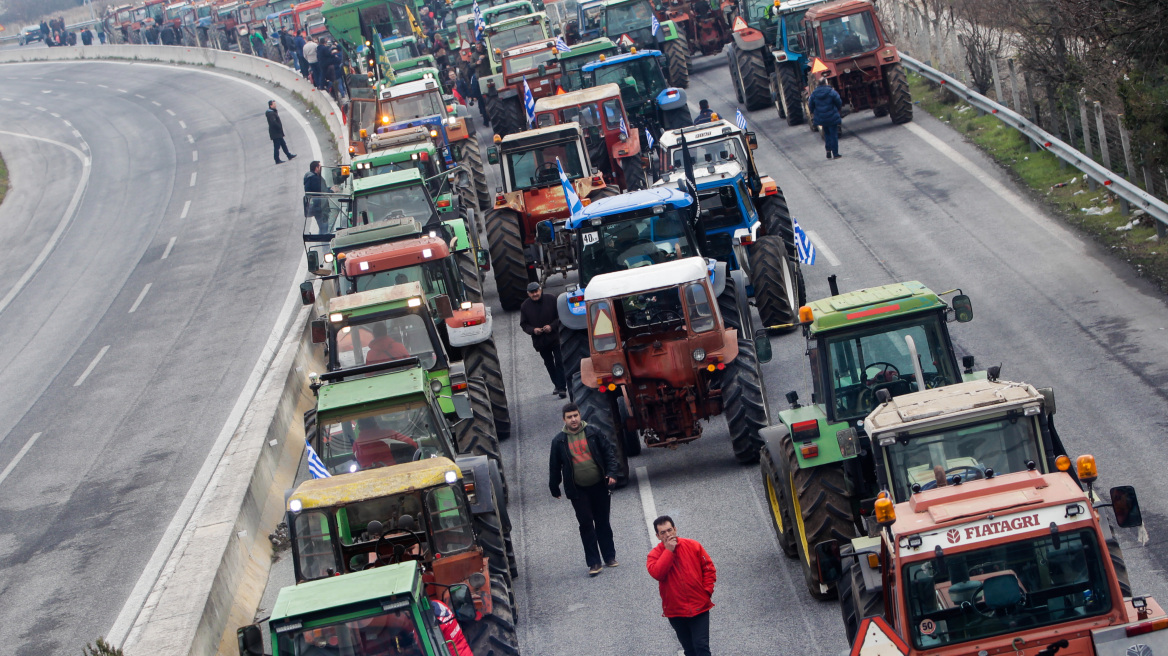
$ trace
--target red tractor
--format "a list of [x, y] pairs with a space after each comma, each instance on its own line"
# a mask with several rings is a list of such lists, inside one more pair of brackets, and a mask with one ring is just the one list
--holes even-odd
[[732, 40], [727, 15], [732, 11], [735, 4], [732, 0], [722, 0], [715, 9], [715, 0], [667, 0], [658, 5], [657, 15], [661, 22], [668, 20], [674, 21], [678, 28], [685, 31], [687, 40], [694, 54], [709, 55], [720, 53], [725, 45]]
[[606, 182], [627, 191], [647, 188], [646, 161], [649, 152], [641, 143], [641, 131], [628, 120], [618, 85], [610, 83], [582, 90], [550, 96], [537, 101], [535, 107], [536, 127], [543, 127], [572, 122], [580, 123], [590, 160], [604, 175]]
[[561, 71], [554, 40], [546, 40], [515, 46], [502, 52], [502, 88], [497, 87], [496, 78], [488, 79], [483, 98], [487, 114], [496, 135], [503, 136], [528, 128], [523, 102], [525, 81], [534, 98], [538, 99], [555, 94], [558, 90]]
[[[826, 78], [843, 99], [843, 114], [871, 109], [878, 116], [888, 115], [896, 125], [912, 121], [912, 100], [907, 81], [896, 47], [887, 41], [885, 32], [870, 0], [838, 0], [808, 9], [804, 17], [805, 32], [800, 45], [806, 45], [811, 66], [810, 87], [804, 90], [804, 110], [810, 92], [820, 78]], [[811, 130], [819, 129], [812, 121]]]

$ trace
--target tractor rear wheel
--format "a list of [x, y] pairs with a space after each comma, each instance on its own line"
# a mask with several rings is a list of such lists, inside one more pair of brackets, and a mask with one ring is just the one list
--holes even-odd
[[805, 469], [799, 467], [791, 435], [787, 434], [781, 440], [780, 444], [786, 463], [790, 493], [788, 497], [797, 530], [796, 543], [802, 566], [806, 586], [811, 596], [819, 600], [830, 600], [835, 594], [835, 588], [820, 583], [816, 563], [812, 560], [814, 555], [809, 549], [820, 542], [832, 539], [847, 542], [858, 535], [852, 517], [852, 497], [842, 465], [837, 463]]
[[501, 372], [501, 363], [493, 337], [482, 342], [461, 348], [467, 378], [481, 378], [485, 384], [496, 434], [499, 441], [504, 441], [511, 437], [511, 422], [509, 414], [509, 406], [504, 382]]
[[760, 452], [760, 466], [773, 528], [778, 543], [784, 554], [793, 559], [799, 557], [795, 541], [797, 539], [785, 495], [786, 486], [782, 482], [786, 478], [779, 466], [782, 455], [773, 453], [765, 445]]
[[687, 37], [684, 33], [679, 31], [676, 39], [666, 42], [662, 49], [666, 59], [666, 71], [669, 82], [673, 87], [687, 88], [689, 83], [689, 70], [690, 50]]
[[477, 198], [477, 207], [479, 212], [485, 212], [492, 207], [492, 203], [480, 147], [476, 137], [472, 135], [467, 139], [461, 142], [464, 161], [468, 167], [474, 183], [474, 191]]
[[735, 59], [737, 81], [740, 86], [739, 93], [747, 110], [757, 110], [766, 107], [770, 102], [770, 91], [766, 63], [763, 52], [769, 54], [769, 50], [763, 48], [752, 50], [743, 50], [732, 47], [731, 52]]
[[[483, 302], [482, 280], [480, 271], [473, 248], [457, 252], [454, 257], [466, 295], [466, 300], [475, 303]], [[472, 228], [468, 224], [468, 229]]]
[[739, 353], [736, 359], [727, 365], [722, 386], [723, 406], [736, 459], [744, 465], [758, 462], [764, 441], [759, 435], [759, 430], [769, 423], [765, 393], [753, 341], [739, 337], [738, 342]]
[[[478, 200], [476, 192], [472, 185], [459, 185], [456, 190], [459, 200], [459, 206], [458, 213], [459, 217], [467, 221], [468, 229], [472, 230], [477, 234], [481, 233], [482, 220], [481, 218], [482, 214], [478, 210]], [[468, 218], [473, 214], [478, 218], [474, 225]]]
[[889, 100], [888, 102], [889, 116], [894, 124], [903, 124], [911, 121], [913, 113], [911, 95], [906, 77], [902, 67], [899, 63], [886, 65], [883, 69], [883, 74], [885, 78]]
[[468, 377], [467, 393], [469, 397], [472, 416], [469, 420], [456, 421], [451, 427], [457, 451], [460, 455], [483, 455], [497, 463], [501, 474], [504, 473], [499, 444], [492, 419], [490, 402], [485, 381], [480, 378], [472, 378]]
[[559, 331], [559, 343], [562, 366], [564, 373], [565, 381], [570, 380], [572, 376], [579, 373], [581, 359], [591, 356], [586, 330], [575, 330], [565, 327], [561, 324]]
[[507, 554], [506, 536], [497, 506], [503, 500], [497, 500], [496, 505], [490, 511], [474, 515], [472, 519], [472, 525], [476, 538], [476, 542], [482, 549], [488, 560], [488, 569], [492, 580], [498, 578], [508, 583], [508, 588], [511, 581], [511, 566]]
[[763, 324], [767, 327], [783, 326], [783, 330], [793, 329], [797, 319], [799, 303], [797, 278], [802, 275], [797, 266], [792, 263], [785, 246], [779, 237], [769, 235], [761, 238], [750, 248], [750, 260], [755, 301]]
[[479, 621], [467, 623], [463, 630], [472, 652], [477, 656], [518, 656], [519, 652], [513, 607], [510, 601], [511, 596], [510, 589], [506, 582], [492, 575], [490, 581], [493, 612], [484, 615]]
[[493, 130], [496, 135], [503, 137], [522, 129], [520, 118], [522, 108], [517, 98], [502, 99], [495, 93], [482, 96], [485, 104], [485, 109]]
[[854, 644], [859, 626], [863, 619], [883, 614], [883, 598], [880, 592], [867, 590], [864, 580], [862, 566], [859, 560], [851, 556], [854, 547], [849, 544], [839, 547], [842, 558], [842, 575], [837, 585], [843, 621], [849, 644]]
[[622, 169], [625, 183], [625, 187], [624, 191], [629, 191], [642, 190], [647, 188], [647, 182], [646, 175], [640, 155], [638, 155], [620, 160], [620, 164]]
[[1105, 541], [1106, 546], [1118, 581], [1121, 592], [1125, 598], [1129, 598], [1133, 595], [1128, 571], [1123, 554], [1122, 549], [1112, 528]]
[[625, 398], [622, 394], [617, 400], [618, 415], [617, 419], [620, 423], [620, 429], [619, 433], [624, 441], [625, 452], [629, 458], [640, 455], [642, 451], [642, 446], [637, 429], [628, 429], [628, 419], [630, 415]]
[[788, 64], [778, 65], [778, 85], [776, 103], [781, 103], [780, 118], [785, 117], [788, 125], [793, 126], [801, 124], [805, 118], [802, 96], [802, 86], [795, 66]]
[[[579, 408], [582, 419], [599, 430], [604, 436], [618, 436], [614, 420], [614, 399], [616, 392], [602, 393], [583, 384], [580, 375], [577, 373], [570, 377], [568, 384], [572, 398]], [[629, 464], [622, 439], [610, 439], [617, 453], [618, 467], [615, 486], [620, 489], [629, 483]]]
[[728, 271], [724, 291], [717, 299], [721, 316], [726, 327], [736, 329], [740, 338], [745, 337], [747, 333], [743, 326], [743, 315], [748, 325], [751, 321], [749, 309], [746, 305], [746, 299], [739, 297], [739, 292], [732, 277]]
[[501, 305], [506, 311], [517, 311], [526, 297], [526, 287], [528, 283], [527, 270], [520, 224], [521, 217], [513, 210], [504, 208], [491, 210], [486, 213], [487, 238], [491, 259], [492, 268]]
[[788, 256], [797, 260], [798, 256], [798, 250], [795, 240], [793, 223], [782, 188], [778, 188], [775, 195], [765, 197], [760, 204], [759, 211], [766, 235], [778, 236], [786, 246]]

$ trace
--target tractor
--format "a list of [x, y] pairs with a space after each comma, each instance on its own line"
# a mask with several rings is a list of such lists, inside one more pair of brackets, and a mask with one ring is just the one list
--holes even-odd
[[[673, 448], [701, 437], [703, 420], [725, 414], [735, 458], [742, 463], [757, 462], [762, 442], [757, 432], [767, 424], [767, 400], [759, 361], [769, 361], [770, 345], [764, 332], [751, 341], [734, 328], [750, 317], [724, 317], [740, 311], [733, 283], [728, 284], [725, 268], [699, 257], [664, 258], [668, 261], [595, 276], [588, 283], [584, 297], [590, 357], [581, 359], [579, 374], [571, 377], [572, 396], [587, 422], [615, 438], [622, 460], [617, 484], [628, 477], [627, 456], [637, 455], [642, 447]], [[655, 263], [671, 242], [662, 240], [640, 249], [640, 255], [619, 255]]]
[[[500, 116], [503, 110], [492, 106], [501, 96], [496, 91], [508, 86], [503, 69], [503, 52], [517, 46], [549, 40], [553, 38], [545, 13], [534, 13], [495, 22], [484, 29], [481, 38], [489, 54], [491, 75], [480, 77], [478, 84], [489, 116]], [[506, 121], [505, 126], [519, 125], [523, 120], [522, 101], [517, 104], [519, 116]], [[498, 132], [492, 117], [492, 127]], [[508, 111], [515, 112], [514, 104]], [[488, 102], [489, 98], [497, 99]]]
[[[461, 608], [469, 600], [476, 611], [474, 619], [461, 624], [472, 649], [484, 654], [518, 654], [511, 580], [514, 564], [505, 551], [507, 538], [502, 517], [503, 501], [497, 486], [488, 475], [486, 458], [452, 460], [442, 450], [419, 444], [413, 461], [343, 475], [308, 480], [300, 484], [287, 501], [287, 522], [297, 588], [329, 580], [362, 582], [381, 569], [410, 565], [421, 570], [420, 585], [414, 581], [414, 591], [423, 588], [427, 596], [450, 602], [451, 608]], [[349, 435], [338, 429], [327, 449], [333, 458], [354, 460], [362, 442], [359, 434]], [[380, 425], [384, 416], [370, 409], [363, 420]], [[374, 439], [373, 443], [403, 443], [387, 437]], [[378, 434], [404, 436], [389, 427]], [[402, 642], [389, 643], [397, 654], [397, 647], [408, 647]], [[364, 638], [373, 632], [363, 627], [358, 633]], [[370, 656], [390, 651], [370, 651]]]
[[656, 50], [637, 50], [633, 48], [631, 52], [610, 57], [601, 54], [599, 59], [585, 64], [581, 69], [585, 88], [609, 84], [617, 84], [621, 92], [623, 103], [631, 124], [647, 132], [655, 140], [659, 140], [664, 130], [683, 128], [693, 124], [684, 89], [667, 86], [661, 65], [664, 58], [661, 52]]
[[[829, 3], [811, 7], [804, 15], [804, 40], [808, 49], [808, 57], [812, 59], [811, 79], [826, 78], [841, 96], [843, 103], [841, 115], [871, 109], [877, 117], [888, 115], [895, 125], [912, 121], [912, 98], [896, 47], [889, 43], [871, 0], [837, 0]], [[806, 88], [803, 95], [804, 111], [811, 88]], [[812, 121], [811, 130], [818, 130]]]
[[554, 40], [549, 40], [516, 46], [503, 51], [502, 58], [502, 73], [499, 80], [489, 79], [482, 99], [493, 130], [500, 137], [529, 128], [523, 103], [525, 88], [530, 89], [533, 99], [541, 99], [556, 94], [559, 87], [561, 69]]
[[[415, 19], [412, 6], [391, 0], [326, 0], [319, 12], [329, 33], [339, 42], [353, 60], [361, 60], [358, 54], [370, 43], [407, 35], [422, 36]], [[405, 52], [411, 57], [419, 56], [416, 45], [410, 44]], [[302, 24], [299, 28], [306, 29]]]
[[[675, 2], [668, 12], [661, 10], [655, 12], [650, 0], [604, 0], [602, 12], [596, 12], [591, 20], [598, 23], [600, 36], [606, 36], [627, 52], [633, 49], [647, 50], [656, 49], [663, 53], [667, 77], [672, 86], [682, 88], [688, 87], [692, 43], [695, 37], [688, 13]], [[654, 15], [660, 19], [655, 34], [652, 25]], [[698, 4], [703, 4], [704, 0], [699, 0]], [[714, 47], [710, 42], [707, 47]], [[717, 50], [722, 49], [719, 43]]]
[[555, 273], [565, 274], [577, 267], [571, 240], [566, 235], [557, 240], [544, 242], [536, 240], [536, 225], [542, 222], [563, 223], [570, 215], [561, 182], [557, 161], [583, 203], [618, 194], [617, 189], [606, 184], [602, 174], [591, 165], [579, 123], [566, 123], [510, 135], [488, 149], [488, 162], [499, 165], [502, 182], [495, 199], [495, 206], [485, 216], [492, 268], [501, 304], [506, 311], [516, 311], [526, 297], [526, 285], [533, 280], [545, 281]]
[[627, 191], [643, 189], [647, 186], [645, 161], [649, 152], [643, 145], [639, 129], [630, 125], [625, 113], [619, 87], [613, 83], [556, 95], [536, 100], [535, 112], [536, 127], [544, 127], [573, 122], [581, 125], [591, 163], [604, 174], [606, 182]]
[[1124, 592], [1114, 558], [1109, 559], [1105, 540], [1108, 524], [1100, 509], [1110, 506], [1120, 527], [1141, 527], [1143, 518], [1133, 486], [1112, 487], [1106, 503], [1100, 503], [1092, 487], [1099, 473], [1093, 456], [1083, 454], [1075, 462], [1078, 480], [1065, 474], [1030, 471], [999, 473], [987, 468], [983, 479], [961, 482], [961, 475], [946, 484], [914, 492], [908, 500], [896, 504], [888, 495], [876, 500], [873, 509], [875, 532], [860, 545], [830, 538], [814, 546], [819, 578], [838, 586], [845, 628], [855, 654], [939, 655], [1025, 653], [1045, 656], [1057, 653], [1109, 656], [1161, 653], [1168, 645], [1168, 616], [1153, 599]]
[[561, 69], [560, 87], [567, 92], [579, 90], [585, 88], [581, 69], [586, 63], [599, 59], [600, 55], [611, 56], [617, 54], [617, 46], [605, 36], [591, 40], [572, 44], [569, 51], [560, 53], [559, 58]]
[[[484, 26], [535, 13], [537, 9], [536, 5], [529, 0], [515, 0], [511, 2], [497, 3], [480, 2], [479, 4]], [[473, 12], [473, 0], [459, 0], [453, 4], [458, 7], [457, 12], [456, 27], [451, 28], [449, 21], [445, 32], [453, 30], [452, 38], [457, 33], [459, 49], [466, 53], [465, 61], [469, 59], [471, 46], [476, 42], [475, 33], [475, 18]]]

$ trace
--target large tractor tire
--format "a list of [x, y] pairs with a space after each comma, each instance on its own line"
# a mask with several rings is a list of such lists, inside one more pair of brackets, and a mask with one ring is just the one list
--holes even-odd
[[1119, 585], [1121, 592], [1125, 598], [1129, 598], [1133, 595], [1128, 571], [1121, 548], [1112, 528], [1105, 540], [1105, 545], [1108, 551]]
[[861, 562], [851, 556], [853, 549], [850, 544], [839, 547], [842, 558], [842, 575], [837, 585], [842, 617], [849, 644], [853, 644], [860, 624], [864, 618], [883, 615], [883, 598], [880, 592], [867, 589], [864, 580]]
[[616, 393], [602, 393], [583, 384], [578, 373], [570, 378], [568, 384], [573, 399], [580, 409], [581, 416], [589, 425], [599, 429], [603, 435], [608, 436], [616, 450], [618, 465], [616, 480], [616, 488], [624, 488], [629, 482], [629, 463], [622, 439], [611, 439], [618, 434], [616, 430], [614, 409]]
[[779, 237], [769, 235], [761, 238], [751, 247], [750, 258], [754, 296], [761, 320], [768, 329], [781, 325], [783, 330], [793, 329], [797, 321], [797, 314], [800, 303], [798, 277], [802, 275], [799, 269], [788, 256], [786, 247]]
[[693, 126], [693, 118], [688, 106], [683, 106], [672, 110], [664, 111], [662, 116], [663, 130], [672, 130]]
[[492, 575], [490, 584], [493, 608], [491, 613], [483, 616], [481, 620], [465, 624], [462, 629], [472, 651], [477, 656], [519, 656], [518, 641], [515, 628], [514, 606], [510, 602], [511, 595], [510, 589], [506, 582]]
[[468, 301], [475, 303], [483, 303], [483, 294], [481, 273], [473, 250], [468, 249], [455, 253], [454, 257]]
[[893, 124], [903, 124], [911, 121], [913, 113], [911, 95], [907, 80], [903, 69], [898, 62], [884, 67], [883, 74], [886, 80], [889, 101], [888, 112]]
[[677, 38], [671, 41], [667, 41], [662, 48], [666, 61], [666, 70], [668, 79], [671, 86], [687, 89], [689, 81], [689, 72], [690, 50], [685, 33], [679, 32]]
[[476, 542], [482, 549], [488, 560], [488, 569], [492, 581], [497, 578], [506, 582], [509, 590], [511, 579], [511, 565], [507, 555], [506, 534], [497, 507], [488, 512], [474, 515], [472, 519], [472, 525], [476, 538]]
[[483, 97], [486, 112], [491, 124], [494, 133], [500, 137], [504, 137], [509, 134], [521, 131], [523, 127], [523, 109], [517, 97], [513, 98], [502, 99], [496, 94], [488, 94]]
[[601, 199], [617, 196], [621, 193], [615, 186], [607, 186], [602, 188], [601, 188], [594, 191], [588, 195], [590, 202], [595, 202]]
[[781, 238], [787, 248], [787, 255], [797, 261], [798, 255], [798, 249], [795, 239], [793, 223], [783, 191], [780, 187], [775, 195], [765, 197], [759, 204], [760, 218], [766, 234]]
[[628, 428], [628, 419], [630, 415], [625, 399], [622, 395], [617, 401], [618, 414], [617, 419], [619, 423], [619, 433], [624, 441], [625, 452], [628, 457], [632, 457], [640, 455], [642, 451], [642, 444], [637, 430]]
[[[481, 220], [482, 213], [478, 211], [478, 200], [476, 192], [472, 185], [458, 185], [455, 190], [459, 200], [458, 216], [467, 222], [468, 227], [477, 233], [481, 232], [482, 218]], [[476, 225], [471, 225], [469, 218], [473, 213], [477, 218]]]
[[798, 534], [796, 542], [807, 588], [812, 597], [821, 600], [829, 600], [837, 594], [835, 588], [820, 583], [813, 551], [814, 545], [833, 538], [844, 544], [858, 535], [852, 518], [852, 497], [842, 465], [837, 463], [805, 469], [799, 467], [790, 434], [783, 436], [780, 444], [788, 475], [790, 509]]
[[501, 372], [501, 363], [494, 340], [490, 338], [482, 342], [461, 348], [462, 356], [468, 378], [481, 378], [485, 384], [496, 434], [499, 441], [504, 441], [511, 437], [511, 422], [509, 414], [509, 406], [504, 382]]
[[463, 161], [469, 169], [474, 183], [474, 192], [477, 199], [477, 206], [479, 214], [488, 211], [492, 206], [491, 198], [481, 150], [476, 136], [472, 135], [467, 139], [461, 142]]
[[487, 238], [491, 259], [491, 264], [501, 305], [505, 311], [517, 311], [526, 297], [526, 287], [528, 283], [527, 271], [520, 226], [521, 217], [513, 210], [504, 208], [491, 210], [486, 213]]
[[782, 482], [787, 479], [784, 470], [780, 468], [782, 454], [773, 454], [765, 445], [760, 452], [760, 467], [773, 529], [781, 550], [791, 559], [799, 558], [796, 544], [797, 536], [790, 513], [790, 505], [786, 500], [786, 491], [788, 487]]
[[764, 442], [758, 431], [768, 425], [766, 398], [753, 341], [740, 338], [738, 342], [739, 354], [726, 368], [722, 386], [723, 411], [726, 416], [735, 457], [742, 464], [758, 463]]
[[561, 325], [559, 332], [559, 342], [565, 381], [569, 381], [574, 375], [579, 373], [581, 359], [591, 356], [586, 330], [575, 330], [567, 328]]
[[620, 160], [620, 164], [622, 169], [625, 182], [625, 192], [647, 189], [647, 182], [646, 173], [640, 156], [638, 155]]
[[717, 299], [721, 316], [726, 327], [737, 329], [739, 339], [746, 337], [750, 334], [751, 330], [744, 330], [743, 321], [747, 324], [746, 328], [750, 328], [751, 316], [745, 298], [741, 298], [732, 278], [728, 276], [725, 288], [722, 293]]
[[738, 93], [747, 110], [751, 111], [761, 109], [770, 104], [771, 99], [767, 69], [764, 53], [769, 55], [769, 49], [763, 48], [752, 50], [743, 50], [736, 48], [731, 45], [730, 54], [735, 60], [731, 62], [735, 67], [736, 75], [734, 76], [739, 86]]
[[468, 378], [468, 392], [472, 415], [470, 419], [455, 422], [452, 427], [456, 450], [461, 455], [482, 455], [496, 462], [501, 474], [503, 473], [503, 466], [499, 444], [495, 431], [486, 384], [481, 378]]
[[779, 109], [780, 117], [786, 119], [788, 125], [793, 126], [803, 123], [805, 117], [802, 96], [802, 85], [797, 71], [794, 65], [783, 64], [778, 66], [778, 73], [777, 77], [778, 87], [776, 91], [775, 101]]

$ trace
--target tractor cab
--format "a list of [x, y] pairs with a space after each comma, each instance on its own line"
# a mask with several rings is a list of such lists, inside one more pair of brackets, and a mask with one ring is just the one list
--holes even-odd
[[[603, 32], [605, 12], [605, 0], [587, 0], [577, 4], [577, 13], [574, 30], [572, 30], [574, 39], [582, 40], [589, 40], [603, 36]], [[573, 49], [576, 43], [572, 43]]]
[[[658, 39], [652, 32], [651, 23], [655, 12], [650, 0], [609, 0], [603, 3], [603, 10], [599, 22], [599, 35], [608, 37], [627, 50], [631, 47], [642, 48], [655, 48], [659, 46]], [[661, 34], [660, 27], [657, 34]]]
[[352, 225], [367, 225], [395, 218], [413, 217], [424, 226], [428, 227], [439, 222], [437, 209], [434, 205], [421, 174], [415, 169], [360, 178], [353, 182]]
[[535, 110], [537, 128], [572, 122], [580, 124], [591, 163], [600, 169], [608, 182], [626, 190], [642, 189], [647, 185], [642, 160], [641, 132], [627, 121], [619, 88], [612, 83], [587, 89], [555, 95], [537, 100]]
[[465, 218], [476, 203], [473, 189], [458, 189], [457, 195], [451, 175], [443, 172], [441, 155], [431, 139], [428, 128], [424, 126], [415, 126], [373, 135], [367, 139], [368, 154], [354, 157], [352, 167], [354, 178], [361, 179], [397, 171], [417, 171], [423, 178], [439, 214], [444, 220], [456, 216]]
[[603, 181], [593, 181], [592, 166], [583, 142], [581, 126], [577, 123], [566, 123], [510, 135], [488, 150], [488, 162], [500, 165], [504, 192], [496, 197], [495, 208], [506, 205], [511, 195], [522, 194], [526, 214], [536, 222], [547, 220], [562, 221], [570, 215], [562, 189], [558, 163], [569, 180], [576, 186], [581, 199], [588, 195], [579, 185], [597, 182], [594, 186], [603, 186]]
[[583, 78], [581, 68], [587, 63], [598, 59], [600, 55], [611, 56], [617, 54], [617, 47], [611, 40], [605, 37], [600, 37], [585, 42], [572, 44], [568, 52], [563, 52], [559, 54], [562, 72], [560, 83], [561, 88], [565, 91], [575, 91], [584, 88]]
[[684, 90], [668, 86], [662, 68], [664, 57], [658, 50], [644, 50], [638, 51], [634, 48], [631, 52], [610, 57], [601, 55], [599, 60], [587, 63], [581, 68], [585, 87], [592, 87], [607, 84], [617, 84], [620, 89], [625, 108], [633, 124], [649, 131], [655, 139], [659, 139], [663, 130], [686, 127], [692, 124]]
[[[541, 11], [503, 20], [497, 20], [484, 30], [483, 41], [490, 55], [493, 75], [502, 71], [503, 52], [520, 45], [548, 39], [551, 35], [546, 14]], [[482, 79], [479, 84], [484, 84]]]
[[503, 54], [503, 83], [506, 88], [521, 96], [524, 91], [523, 86], [525, 81], [531, 91], [533, 98], [538, 99], [557, 93], [561, 69], [557, 51], [554, 41], [549, 40], [526, 44], [505, 50]]
[[[702, 249], [704, 255], [726, 262], [734, 269], [741, 269], [750, 277], [752, 269], [748, 251], [758, 231], [759, 217], [744, 169], [747, 160], [737, 158], [732, 142], [721, 144], [715, 144], [710, 148], [695, 148], [691, 153], [700, 209], [699, 219], [704, 227]], [[657, 185], [664, 186], [686, 178], [683, 170], [677, 169], [663, 174]], [[680, 153], [670, 154], [676, 159], [680, 159]]]
[[878, 66], [877, 51], [888, 45], [875, 14], [874, 5], [864, 0], [838, 0], [834, 2], [815, 6], [805, 14], [805, 38], [812, 55], [820, 59], [825, 64], [848, 62], [849, 66], [862, 67], [867, 59], [871, 59], [870, 65]]
[[420, 283], [434, 314], [439, 313], [436, 297], [445, 296], [456, 302], [470, 300], [466, 291], [460, 283], [460, 276], [444, 236], [422, 234], [414, 237], [370, 246], [347, 252], [341, 271], [340, 291], [343, 295], [413, 282]]
[[378, 131], [386, 131], [417, 126], [427, 126], [431, 131], [431, 136], [439, 147], [448, 148], [451, 136], [447, 134], [447, 117], [456, 111], [444, 101], [441, 85], [433, 75], [428, 75], [420, 79], [397, 84], [379, 89], [379, 115]]
[[[535, 13], [538, 8], [529, 0], [516, 0], [511, 2], [479, 3], [480, 10], [484, 26], [489, 26], [501, 22]], [[475, 33], [475, 18], [473, 10], [474, 4], [472, 0], [461, 0], [453, 5], [457, 14], [455, 29], [458, 39], [468, 45], [472, 45], [476, 42]], [[451, 24], [448, 18], [447, 25]]]
[[[675, 178], [684, 174], [684, 158], [682, 154], [681, 139], [683, 134], [696, 174], [701, 167], [707, 167], [711, 164], [736, 163], [746, 170], [749, 181], [759, 181], [754, 183], [747, 183], [749, 187], [769, 183], [777, 188], [770, 176], [761, 176], [752, 152], [758, 146], [755, 133], [745, 131], [730, 121], [721, 119], [699, 125], [664, 132], [659, 142], [662, 153], [662, 174]], [[762, 189], [758, 189], [754, 192], [759, 196]]]

